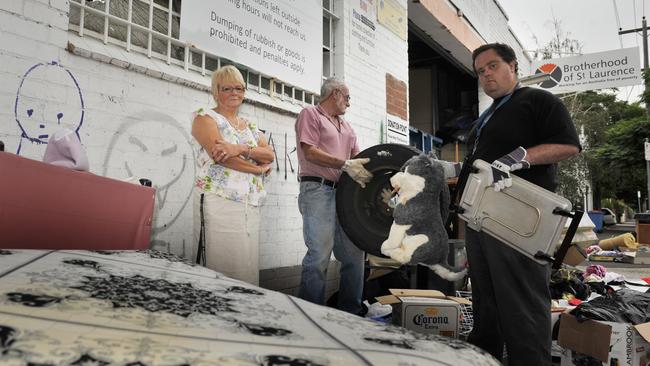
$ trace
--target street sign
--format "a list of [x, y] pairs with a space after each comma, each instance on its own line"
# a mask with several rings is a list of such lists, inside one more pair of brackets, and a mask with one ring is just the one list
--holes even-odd
[[643, 84], [643, 79], [641, 73], [639, 51], [638, 47], [634, 47], [569, 57], [533, 61], [533, 68], [536, 74], [541, 73], [550, 74], [550, 79], [539, 83], [538, 87], [545, 89], [555, 94], [634, 85]]
[[646, 141], [645, 140], [644, 147], [645, 155], [645, 159], [646, 161], [650, 161], [650, 142]]
[[409, 123], [398, 117], [393, 115], [387, 115], [386, 126], [386, 142], [391, 143], [396, 143], [400, 144], [409, 145]]

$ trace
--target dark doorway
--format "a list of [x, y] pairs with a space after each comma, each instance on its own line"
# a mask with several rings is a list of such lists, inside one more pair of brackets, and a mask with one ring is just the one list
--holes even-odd
[[[463, 139], [472, 122], [476, 119], [478, 107], [477, 79], [456, 61], [434, 40], [412, 23], [409, 23], [408, 43], [409, 65], [409, 122], [411, 129], [411, 144], [417, 147], [420, 142], [430, 139], [438, 144], [439, 151], [446, 160], [453, 160], [454, 156], [464, 151], [464, 143]], [[461, 145], [459, 150], [456, 145]]]

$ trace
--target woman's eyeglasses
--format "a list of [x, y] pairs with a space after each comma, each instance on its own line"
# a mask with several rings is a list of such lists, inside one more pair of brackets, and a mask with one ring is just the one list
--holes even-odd
[[236, 92], [241, 94], [245, 92], [246, 90], [246, 88], [239, 86], [235, 87], [225, 86], [220, 88], [220, 91], [226, 93], [231, 93]]

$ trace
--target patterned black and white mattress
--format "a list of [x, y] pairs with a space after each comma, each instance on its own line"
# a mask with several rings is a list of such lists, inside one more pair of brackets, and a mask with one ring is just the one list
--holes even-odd
[[281, 293], [267, 290], [231, 279], [211, 270], [186, 263], [179, 258], [158, 252], [107, 252], [0, 250], [0, 365], [170, 365], [455, 365], [499, 365], [493, 358], [465, 342], [443, 337], [422, 335], [309, 303]]

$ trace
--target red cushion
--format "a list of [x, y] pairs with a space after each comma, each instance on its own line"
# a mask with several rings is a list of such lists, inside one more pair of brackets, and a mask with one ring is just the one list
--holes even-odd
[[121, 250], [130, 249], [147, 249], [150, 241], [155, 193], [155, 189], [44, 163], [0, 151], [0, 248], [49, 249]]

